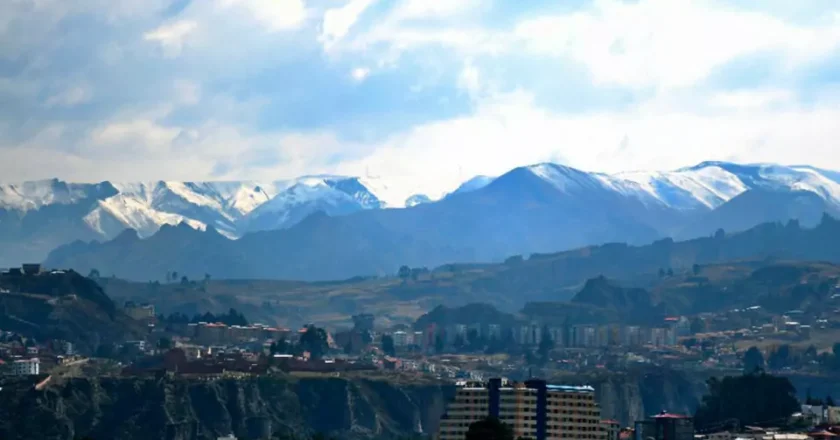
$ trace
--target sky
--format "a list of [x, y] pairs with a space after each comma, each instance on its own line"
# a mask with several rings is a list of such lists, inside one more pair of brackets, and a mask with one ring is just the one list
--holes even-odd
[[198, 180], [275, 180], [324, 173], [382, 178], [406, 192], [440, 196], [474, 175], [498, 175], [518, 166], [550, 161], [590, 171], [667, 170], [711, 160], [805, 164], [840, 170], [840, 2], [833, 0], [562, 0], [4, 0], [0, 2], [0, 181], [9, 182], [57, 177], [71, 181]]

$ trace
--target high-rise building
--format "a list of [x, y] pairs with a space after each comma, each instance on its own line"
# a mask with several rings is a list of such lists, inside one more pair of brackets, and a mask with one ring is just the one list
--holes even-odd
[[502, 379], [495, 378], [486, 383], [465, 383], [458, 389], [454, 401], [450, 403], [441, 422], [437, 439], [442, 440], [463, 440], [472, 423], [492, 416], [513, 427], [514, 438], [524, 437], [539, 440], [606, 440], [606, 432], [601, 428], [600, 409], [595, 400], [594, 388], [586, 386], [574, 386], [552, 385], [540, 380], [530, 380], [523, 383], [509, 383]]

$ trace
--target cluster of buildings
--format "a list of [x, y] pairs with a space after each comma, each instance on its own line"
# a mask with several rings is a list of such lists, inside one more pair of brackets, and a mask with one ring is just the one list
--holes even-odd
[[[68, 341], [54, 340], [44, 344], [26, 346], [17, 339], [0, 342], [0, 366], [5, 367], [5, 374], [20, 376], [39, 375], [57, 366], [62, 365], [82, 359], [76, 355], [74, 345]], [[0, 332], [5, 339], [14, 334], [9, 332]]]
[[292, 333], [288, 328], [278, 328], [260, 324], [254, 324], [246, 326], [233, 325], [231, 326], [221, 323], [214, 323], [201, 322], [187, 324], [185, 335], [189, 337], [196, 343], [203, 345], [218, 345], [233, 344], [250, 341], [277, 340], [289, 339]]
[[649, 327], [626, 325], [586, 325], [548, 326], [535, 323], [510, 327], [503, 327], [497, 324], [457, 324], [445, 326], [430, 325], [422, 331], [396, 331], [391, 334], [395, 346], [400, 347], [416, 346], [424, 350], [431, 350], [440, 342], [450, 347], [477, 337], [487, 341], [506, 341], [525, 346], [539, 346], [545, 338], [550, 338], [555, 347], [582, 348], [592, 348], [612, 346], [625, 346], [630, 347], [647, 345], [654, 346], [676, 346], [678, 338], [690, 335], [690, 321], [685, 317], [672, 317], [666, 319], [661, 326]]

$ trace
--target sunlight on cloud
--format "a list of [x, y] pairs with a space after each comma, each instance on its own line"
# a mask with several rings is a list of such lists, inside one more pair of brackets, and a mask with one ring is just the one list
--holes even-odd
[[541, 55], [570, 57], [586, 66], [596, 82], [633, 86], [679, 87], [693, 84], [708, 76], [713, 69], [741, 55], [763, 51], [779, 51], [785, 60], [803, 62], [837, 47], [840, 37], [836, 21], [830, 25], [808, 29], [789, 24], [764, 14], [713, 7], [711, 2], [682, 0], [643, 0], [633, 3], [610, 0], [597, 1], [595, 10], [531, 19], [519, 23], [514, 32], [515, 39], [526, 48]]
[[88, 86], [80, 85], [69, 88], [49, 97], [44, 104], [48, 107], [71, 107], [88, 102], [92, 99], [93, 94], [91, 89]]
[[307, 17], [307, 11], [303, 0], [219, 0], [221, 5], [225, 8], [233, 6], [241, 7], [249, 11], [253, 18], [260, 22], [270, 31], [277, 31], [295, 29], [302, 25]]
[[376, 0], [349, 0], [345, 6], [326, 10], [324, 14], [320, 39], [326, 50], [345, 37], [364, 11], [370, 7]]
[[163, 50], [166, 57], [177, 57], [181, 52], [188, 35], [195, 31], [198, 25], [195, 21], [187, 20], [183, 20], [163, 25], [155, 29], [144, 34], [144, 40], [159, 43]]
[[370, 68], [359, 67], [352, 70], [351, 75], [353, 79], [359, 82], [364, 81], [366, 77], [367, 78], [370, 73]]

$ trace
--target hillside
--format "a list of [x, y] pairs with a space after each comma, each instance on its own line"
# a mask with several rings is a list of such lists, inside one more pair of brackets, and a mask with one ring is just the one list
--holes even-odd
[[691, 315], [760, 306], [764, 312], [779, 314], [792, 310], [800, 310], [811, 316], [821, 316], [824, 311], [840, 307], [840, 297], [835, 296], [839, 291], [840, 265], [817, 262], [797, 262], [793, 261], [763, 262], [754, 261], [700, 266], [691, 271], [683, 271], [650, 281], [644, 288], [627, 286], [633, 281], [609, 280], [603, 277], [588, 280], [583, 289], [569, 301], [548, 301], [532, 302], [525, 305], [521, 313], [529, 319], [560, 323], [595, 323], [622, 322], [630, 324], [658, 324], [668, 315]]
[[254, 280], [203, 280], [163, 283], [140, 283], [108, 278], [98, 280], [107, 293], [120, 301], [151, 301], [161, 313], [183, 313], [226, 312], [230, 307], [241, 311], [252, 320], [292, 327], [312, 321], [333, 327], [349, 325], [352, 314], [374, 313], [381, 325], [409, 324], [428, 313], [443, 324], [462, 315], [474, 317], [494, 314], [478, 305], [472, 311], [450, 309], [482, 302], [503, 312], [528, 314], [568, 317], [576, 322], [615, 322], [627, 317], [655, 322], [667, 314], [688, 314], [761, 304], [774, 310], [826, 305], [825, 289], [838, 274], [836, 250], [825, 245], [840, 236], [840, 228], [835, 220], [827, 218], [816, 229], [803, 229], [796, 225], [765, 225], [743, 233], [681, 242], [657, 242], [647, 246], [607, 245], [554, 254], [536, 255], [527, 258], [511, 258], [503, 264], [448, 264], [404, 281], [395, 276], [360, 278], [329, 282]]
[[4, 384], [0, 401], [0, 439], [33, 439], [72, 440], [86, 436], [97, 439], [128, 440], [193, 440], [222, 437], [231, 434], [239, 438], [258, 438], [253, 433], [263, 430], [278, 434], [310, 435], [319, 432], [350, 440], [389, 439], [399, 435], [411, 435], [417, 431], [434, 432], [447, 401], [454, 393], [454, 387], [434, 383], [398, 384], [375, 380], [326, 378], [269, 378], [210, 381], [178, 379], [104, 378], [76, 379], [51, 386], [42, 392], [31, 391], [31, 384]]
[[[514, 193], [509, 194], [509, 204], [481, 203], [482, 191], [503, 191], [494, 186], [499, 180], [484, 189], [435, 203], [402, 210], [386, 210], [334, 218], [318, 214], [289, 229], [248, 235], [232, 242], [214, 231], [203, 233], [185, 226], [165, 228], [151, 238], [142, 240], [127, 231], [112, 242], [68, 245], [52, 252], [46, 263], [50, 267], [71, 267], [84, 273], [96, 267], [102, 273], [135, 280], [159, 280], [170, 270], [196, 278], [208, 273], [217, 278], [296, 279], [343, 279], [359, 275], [390, 275], [402, 264], [413, 266], [432, 266], [454, 261], [498, 261], [522, 248], [561, 249], [591, 241], [617, 241], [618, 235], [585, 236], [584, 232], [569, 240], [567, 231], [576, 230], [576, 223], [612, 222], [615, 229], [636, 237], [630, 244], [654, 237], [653, 230], [640, 224], [619, 226], [615, 218], [607, 213], [599, 221], [593, 218], [598, 212], [588, 211], [584, 218], [571, 217], [551, 203], [542, 205], [538, 200], [518, 198]], [[663, 267], [687, 267], [693, 264], [748, 258], [772, 257], [837, 261], [840, 250], [826, 244], [840, 236], [839, 222], [824, 215], [819, 225], [810, 229], [801, 227], [798, 222], [764, 224], [744, 232], [716, 238], [709, 237], [679, 242], [664, 238], [644, 247], [617, 243], [531, 257], [549, 261], [557, 277], [578, 276], [577, 281], [614, 271], [624, 274], [647, 272]], [[477, 197], [459, 203], [475, 203], [469, 210], [445, 212], [452, 203], [466, 196]], [[424, 231], [422, 238], [401, 232], [394, 225], [409, 229], [418, 228]], [[582, 212], [573, 205], [563, 202], [569, 212]], [[498, 229], [508, 231], [503, 236], [492, 232]], [[441, 223], [434, 219], [446, 217], [450, 221]], [[498, 215], [487, 215], [488, 210], [496, 210]], [[519, 217], [521, 210], [528, 210], [528, 215]], [[436, 223], [436, 228], [420, 227]]]
[[143, 330], [131, 319], [123, 314], [96, 283], [74, 272], [56, 272], [36, 275], [0, 275], [0, 329], [11, 331], [42, 341], [57, 339], [73, 342], [81, 352], [92, 352], [99, 344], [122, 341], [138, 337]]

